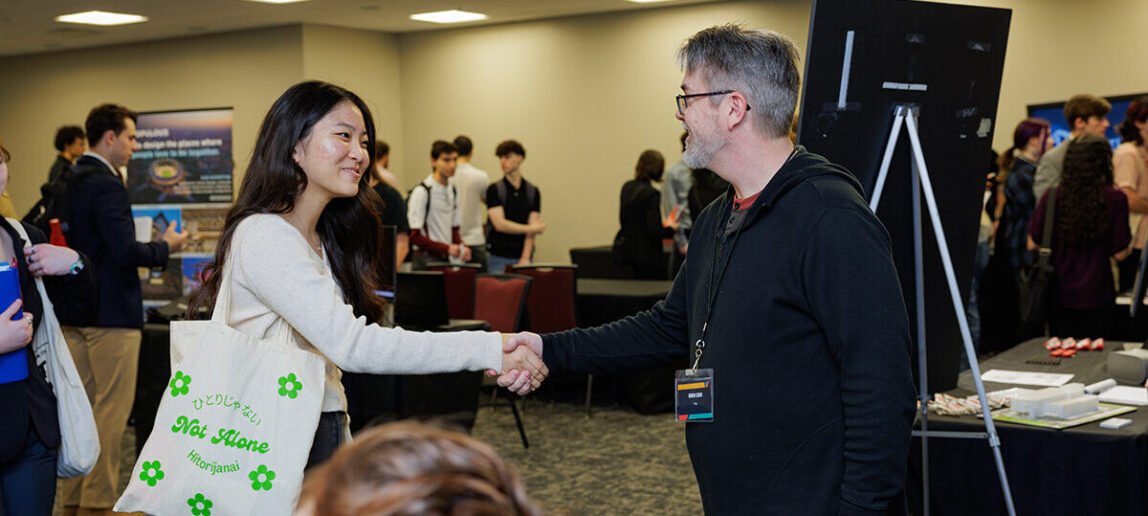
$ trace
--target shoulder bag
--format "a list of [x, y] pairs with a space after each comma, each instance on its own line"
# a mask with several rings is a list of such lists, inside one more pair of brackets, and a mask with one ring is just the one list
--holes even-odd
[[1057, 288], [1056, 281], [1056, 273], [1052, 260], [1051, 242], [1053, 233], [1057, 187], [1049, 188], [1041, 245], [1036, 261], [1032, 264], [1024, 266], [1021, 270], [1019, 282], [1020, 318], [1022, 333], [1041, 335], [1045, 334], [1044, 329], [1050, 307], [1054, 300]]
[[[54, 311], [54, 307], [44, 286], [42, 278], [36, 277], [35, 281], [43, 309], [38, 331], [33, 336], [32, 347], [37, 363], [44, 365], [46, 379], [51, 386], [56, 397], [61, 443], [57, 461], [57, 475], [61, 478], [73, 478], [87, 475], [93, 468], [100, 452], [97, 428], [89, 400]], [[9, 218], [9, 222], [27, 243], [32, 243], [20, 221]]]

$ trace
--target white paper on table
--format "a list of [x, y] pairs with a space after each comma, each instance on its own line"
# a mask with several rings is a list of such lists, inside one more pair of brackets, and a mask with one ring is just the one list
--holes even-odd
[[1109, 403], [1143, 406], [1148, 405], [1148, 389], [1138, 386], [1134, 387], [1128, 386], [1116, 386], [1107, 390], [1100, 394], [1099, 401]]
[[1074, 374], [1066, 374], [1044, 373], [993, 369], [982, 374], [982, 380], [992, 382], [1010, 384], [1042, 386], [1047, 387], [1058, 387], [1067, 383], [1073, 378]]

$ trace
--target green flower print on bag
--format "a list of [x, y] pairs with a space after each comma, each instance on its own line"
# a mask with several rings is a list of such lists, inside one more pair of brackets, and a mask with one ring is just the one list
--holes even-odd
[[268, 491], [272, 489], [272, 482], [276, 475], [274, 471], [268, 470], [267, 465], [260, 465], [257, 469], [250, 472], [249, 474], [249, 478], [252, 482], [251, 486], [254, 491], [264, 490]]
[[177, 371], [169, 384], [171, 391], [171, 395], [175, 397], [189, 392], [189, 384], [191, 383], [192, 379], [190, 375], [186, 375], [181, 371]]
[[154, 487], [158, 481], [163, 479], [165, 475], [161, 468], [161, 464], [159, 460], [149, 462], [145, 461], [142, 466], [142, 470], [139, 475], [140, 480], [148, 484], [149, 487]]
[[295, 399], [298, 395], [298, 393], [303, 387], [302, 383], [297, 380], [295, 373], [291, 373], [286, 376], [278, 378], [278, 383], [280, 387], [278, 390], [278, 395]]
[[201, 493], [197, 493], [194, 498], [189, 498], [187, 502], [191, 509], [191, 514], [198, 516], [210, 516], [211, 512], [211, 508], [213, 505], [212, 501], [208, 499]]

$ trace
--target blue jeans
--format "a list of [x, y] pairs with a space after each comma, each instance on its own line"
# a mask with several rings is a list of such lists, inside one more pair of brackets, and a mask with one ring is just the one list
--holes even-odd
[[2, 502], [0, 513], [10, 515], [51, 516], [56, 492], [56, 470], [58, 450], [46, 448], [40, 440], [30, 420], [26, 440], [20, 454], [0, 467], [0, 498]]
[[488, 254], [488, 266], [487, 271], [490, 273], [499, 273], [497, 274], [505, 273], [507, 266], [518, 264], [518, 258], [508, 258], [492, 254]]
[[319, 421], [316, 432], [305, 469], [320, 465], [331, 457], [344, 441], [343, 428], [347, 421], [347, 413], [341, 412], [322, 412]]

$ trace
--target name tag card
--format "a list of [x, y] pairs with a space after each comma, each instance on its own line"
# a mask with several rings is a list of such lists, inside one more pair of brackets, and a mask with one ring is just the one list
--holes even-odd
[[676, 371], [675, 384], [675, 413], [678, 422], [712, 422], [714, 417], [713, 406], [713, 369], [688, 369]]

